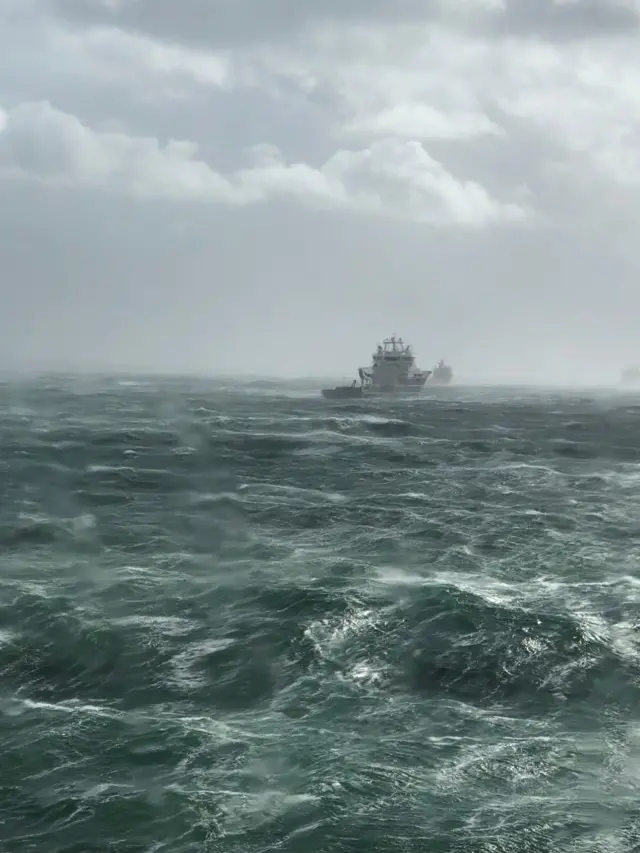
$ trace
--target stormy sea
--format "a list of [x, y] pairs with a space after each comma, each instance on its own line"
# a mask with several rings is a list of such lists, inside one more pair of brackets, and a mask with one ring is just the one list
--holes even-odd
[[413, 400], [324, 401], [314, 385], [174, 379], [41, 377], [2, 382], [0, 395], [0, 850], [7, 853], [451, 853], [618, 853], [640, 850], [640, 564], [640, 397], [611, 392], [504, 388], [432, 388]]

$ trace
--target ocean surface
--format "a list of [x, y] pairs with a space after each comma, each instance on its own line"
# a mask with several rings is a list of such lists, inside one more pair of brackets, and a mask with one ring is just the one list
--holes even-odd
[[606, 392], [454, 387], [428, 390], [420, 400], [327, 402], [313, 388], [262, 383], [61, 377], [5, 382], [0, 387], [0, 845], [2, 853], [392, 853], [623, 853], [640, 850], [640, 397]]

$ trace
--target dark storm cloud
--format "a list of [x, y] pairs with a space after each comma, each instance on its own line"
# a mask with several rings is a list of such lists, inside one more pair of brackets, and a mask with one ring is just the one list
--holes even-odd
[[319, 23], [397, 23], [452, 19], [462, 26], [499, 35], [538, 35], [560, 40], [627, 33], [637, 31], [639, 21], [638, 12], [613, 0], [506, 0], [501, 9], [487, 0], [458, 4], [450, 0], [301, 0], [185, 0], [125, 0], [116, 4], [68, 0], [47, 0], [50, 7], [69, 21], [80, 24], [109, 24], [172, 41], [221, 47], [256, 41], [286, 39], [293, 33]]

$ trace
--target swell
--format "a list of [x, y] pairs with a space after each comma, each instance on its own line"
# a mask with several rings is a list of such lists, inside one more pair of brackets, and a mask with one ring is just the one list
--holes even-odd
[[[184, 700], [211, 708], [250, 708], [269, 701], [313, 670], [318, 678], [325, 664], [344, 673], [360, 663], [379, 672], [379, 688], [436, 697], [447, 696], [479, 705], [508, 703], [529, 713], [549, 714], [550, 709], [587, 701], [592, 711], [613, 695], [619, 709], [631, 709], [638, 700], [636, 679], [637, 655], [632, 623], [627, 623], [625, 642], [612, 643], [607, 619], [600, 615], [594, 620], [577, 612], [532, 608], [532, 600], [499, 604], [456, 585], [453, 575], [447, 584], [426, 578], [409, 586], [410, 594], [366, 597], [349, 576], [349, 566], [338, 565], [345, 584], [337, 587], [326, 583], [228, 586], [195, 591], [173, 603], [170, 614], [152, 606], [150, 583], [129, 591], [131, 599], [138, 598], [137, 617], [104, 617], [98, 608], [79, 607], [67, 598], [20, 594], [0, 609], [0, 628], [8, 633], [2, 649], [2, 680], [14, 690], [41, 701], [102, 701], [122, 707]], [[182, 682], [176, 676], [177, 661], [184, 667]]]
[[613, 398], [575, 397], [450, 389], [415, 401], [336, 406], [275, 387], [223, 391], [189, 382], [73, 385], [49, 381], [47, 387], [0, 389], [1, 474], [0, 724], [3, 777], [0, 837], [8, 850], [93, 850], [380, 850], [560, 851], [617, 848], [633, 843], [638, 712], [637, 641], [638, 443], [634, 407]]

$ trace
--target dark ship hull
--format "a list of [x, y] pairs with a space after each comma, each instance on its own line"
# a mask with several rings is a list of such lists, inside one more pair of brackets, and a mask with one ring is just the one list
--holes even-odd
[[423, 375], [414, 381], [403, 382], [399, 382], [395, 384], [383, 385], [385, 384], [364, 386], [364, 391], [365, 395], [387, 394], [392, 395], [412, 394], [419, 393], [423, 388], [429, 377], [429, 372], [425, 371]]
[[409, 395], [421, 392], [428, 378], [428, 371], [427, 375], [414, 382], [400, 383], [393, 385], [373, 385], [375, 384], [363, 385], [337, 386], [331, 389], [322, 389], [322, 395], [325, 399], [338, 400], [346, 400], [383, 395]]
[[322, 394], [324, 398], [334, 400], [357, 399], [363, 397], [363, 387], [350, 385], [351, 386], [337, 386], [331, 389], [322, 389]]

